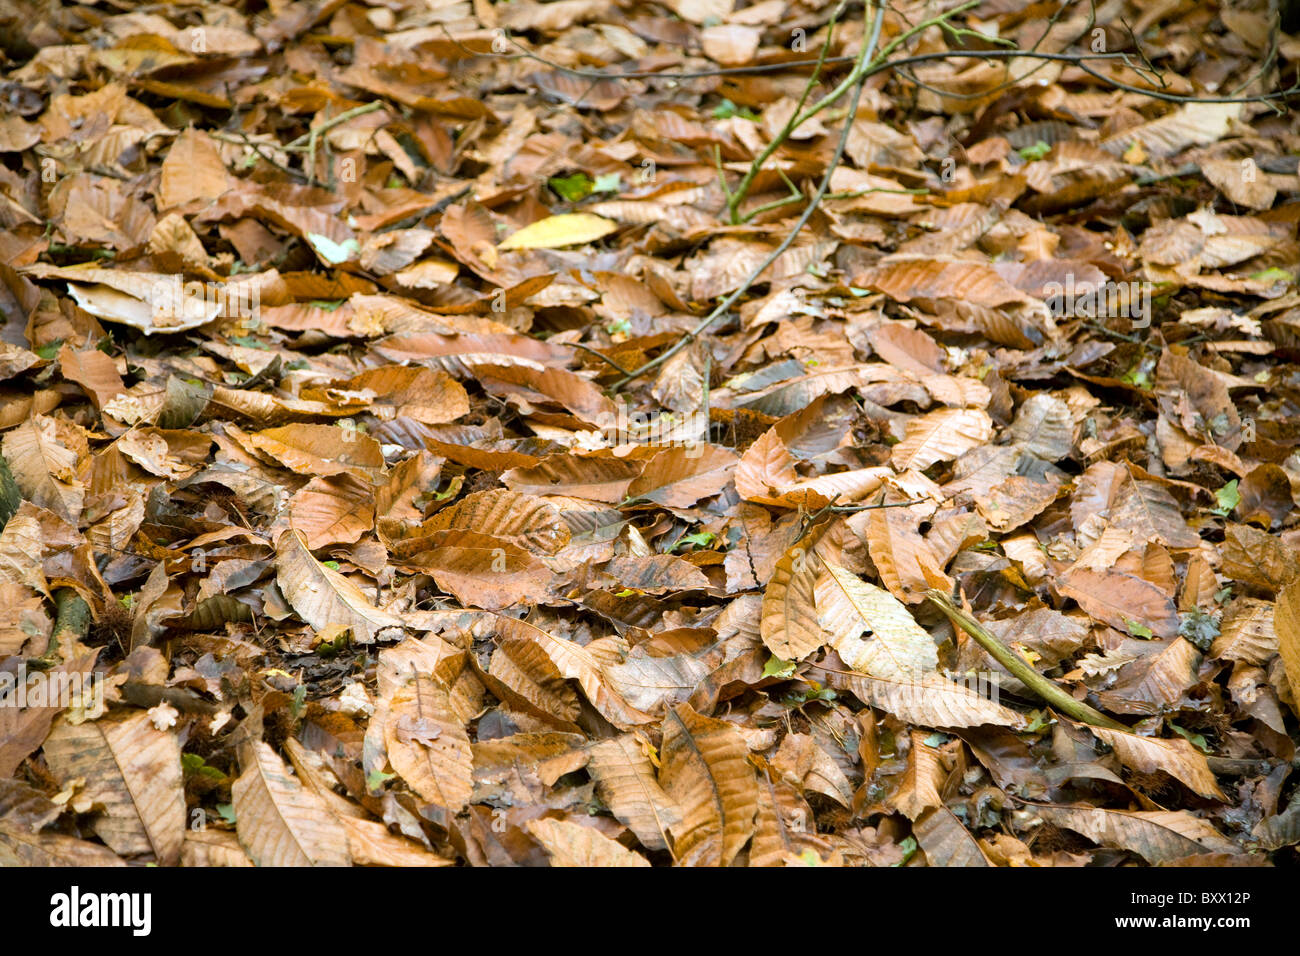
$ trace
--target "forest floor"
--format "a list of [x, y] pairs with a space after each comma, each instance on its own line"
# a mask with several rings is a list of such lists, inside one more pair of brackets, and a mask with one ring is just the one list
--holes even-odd
[[1300, 184], [1295, 96], [1300, 40], [1280, 31], [1267, 4], [903, 0], [879, 7], [806, 0], [510, 0], [308, 0], [145, 6], [0, 0], [0, 864], [1058, 866], [1296, 864], [1300, 832], [1297, 713], [1300, 684]]

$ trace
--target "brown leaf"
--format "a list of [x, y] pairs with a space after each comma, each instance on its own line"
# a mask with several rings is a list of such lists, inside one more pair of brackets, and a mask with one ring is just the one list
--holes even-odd
[[491, 610], [506, 608], [518, 602], [533, 603], [548, 600], [552, 573], [533, 553], [507, 539], [474, 532], [452, 529], [434, 532], [419, 541], [428, 548], [403, 561], [404, 566], [429, 573], [441, 589], [455, 595], [462, 605], [480, 607]]
[[942, 805], [931, 810], [915, 822], [913, 829], [921, 848], [925, 851], [927, 862], [933, 866], [954, 866], [967, 867], [992, 865], [975, 839], [950, 810]]
[[898, 470], [915, 469], [920, 471], [937, 462], [950, 460], [978, 445], [988, 441], [993, 435], [992, 423], [987, 413], [977, 409], [943, 409], [907, 420], [905, 438], [892, 449], [892, 462]]
[[588, 772], [595, 782], [598, 794], [616, 818], [630, 828], [644, 847], [654, 850], [668, 849], [668, 832], [682, 821], [682, 812], [675, 802], [660, 786], [655, 773], [655, 767], [647, 753], [648, 745], [632, 734], [625, 734], [591, 745]]
[[1225, 528], [1222, 550], [1222, 574], [1268, 594], [1276, 594], [1300, 576], [1300, 565], [1295, 552], [1278, 538], [1252, 526], [1232, 524]]
[[1294, 699], [1300, 700], [1295, 688], [1300, 687], [1300, 586], [1293, 581], [1279, 592], [1276, 606], [1275, 619], [1278, 649]]
[[494, 537], [541, 554], [554, 554], [570, 542], [573, 534], [555, 505], [541, 498], [498, 489], [470, 494], [451, 507], [441, 510], [421, 527], [420, 534], [430, 534], [443, 530], [461, 530]]
[[810, 824], [814, 813], [795, 787], [784, 781], [774, 781], [769, 773], [759, 776], [759, 794], [755, 833], [749, 855], [749, 865], [756, 867], [783, 866], [811, 851], [822, 860], [832, 855], [831, 845], [819, 836]]
[[668, 508], [691, 508], [702, 499], [717, 494], [730, 483], [732, 473], [738, 459], [729, 450], [713, 445], [672, 447], [651, 459], [627, 488], [627, 497], [639, 501], [652, 502]]
[[239, 843], [257, 866], [347, 866], [351, 864], [347, 832], [342, 823], [328, 810], [323, 801], [289, 774], [283, 762], [267, 744], [256, 740], [249, 745], [243, 771], [231, 787]]
[[922, 675], [911, 681], [888, 680], [864, 676], [846, 678], [844, 684], [859, 700], [886, 711], [902, 721], [928, 727], [975, 727], [985, 725], [1020, 727], [1024, 725], [1024, 717], [1001, 705], [990, 693], [998, 685], [985, 679], [974, 686], [953, 681], [936, 672]]
[[148, 713], [138, 712], [124, 718], [108, 718], [77, 724], [58, 722], [43, 745], [47, 764], [65, 786], [77, 779], [85, 780], [79, 793], [104, 811], [93, 823], [95, 832], [115, 851], [124, 856], [151, 855], [161, 865], [178, 865], [186, 824], [186, 816], [179, 741], [174, 733], [157, 729]]
[[364, 480], [376, 479], [384, 467], [384, 459], [378, 443], [372, 438], [353, 429], [321, 425], [295, 424], [254, 433], [251, 438], [254, 447], [298, 474], [329, 476], [350, 473]]
[[317, 550], [328, 545], [356, 542], [371, 529], [374, 522], [374, 493], [372, 488], [348, 473], [331, 477], [315, 478], [294, 495], [289, 502], [292, 526], [304, 535], [309, 550]]
[[789, 548], [777, 563], [763, 595], [761, 633], [763, 643], [778, 658], [789, 661], [801, 660], [819, 648], [829, 637], [818, 623], [815, 593], [818, 571], [815, 558], [810, 552], [812, 544], [807, 539]]
[[[844, 662], [853, 669], [870, 676], [888, 680], [906, 681], [938, 669], [938, 659], [934, 641], [915, 621], [904, 605], [887, 592], [861, 580], [846, 570], [832, 563], [827, 563], [823, 574], [818, 577], [815, 592], [819, 623]], [[868, 640], [861, 640], [860, 635], [864, 628], [872, 634]]]
[[1074, 599], [1093, 618], [1109, 624], [1122, 632], [1128, 632], [1132, 622], [1147, 627], [1158, 637], [1177, 637], [1179, 621], [1173, 600], [1154, 585], [1144, 580], [1124, 574], [1095, 572], [1084, 568], [1073, 568], [1058, 586], [1061, 594]]
[[1222, 801], [1227, 799], [1219, 788], [1204, 756], [1185, 739], [1159, 739], [1098, 727], [1090, 727], [1091, 732], [1114, 749], [1121, 762], [1132, 769], [1145, 773], [1153, 773], [1159, 769], [1176, 778], [1201, 796]]
[[0, 865], [19, 867], [110, 867], [127, 865], [113, 851], [101, 845], [58, 833], [36, 832], [0, 819]]
[[[865, 538], [872, 559], [882, 582], [892, 595], [908, 604], [924, 600], [923, 591], [932, 586], [951, 591], [951, 583], [929, 545], [919, 532], [922, 515], [911, 508], [890, 507], [866, 511], [850, 519], [850, 525]], [[884, 496], [883, 505], [903, 504], [904, 497], [892, 491]]]
[[729, 866], [753, 834], [758, 803], [758, 789], [753, 767], [749, 764], [744, 741], [733, 725], [697, 714], [685, 703], [670, 711], [664, 721], [660, 781], [665, 790], [682, 809], [683, 821], [671, 829], [674, 854], [679, 866]]
[[464, 727], [452, 712], [447, 689], [434, 680], [418, 676], [393, 693], [384, 727], [384, 735], [389, 761], [395, 770], [420, 797], [454, 815], [464, 808], [472, 793], [472, 752]]
[[69, 430], [53, 418], [38, 415], [6, 433], [0, 448], [24, 497], [75, 524], [80, 517], [85, 496], [85, 488], [77, 476], [78, 452]]
[[528, 822], [527, 830], [548, 852], [553, 867], [647, 867], [651, 865], [642, 856], [625, 848], [593, 827], [569, 821], [552, 819], [541, 819]]
[[1207, 822], [1186, 811], [1149, 811], [1113, 810], [1089, 807], [1033, 805], [1031, 811], [1054, 825], [1073, 830], [1100, 844], [1133, 851], [1154, 865], [1171, 862], [1187, 856], [1209, 852], [1234, 854], [1239, 852], [1236, 846]]
[[929, 810], [944, 805], [939, 791], [947, 776], [942, 766], [940, 751], [925, 744], [926, 735], [917, 731], [912, 731], [907, 766], [897, 790], [888, 797], [887, 804], [914, 822]]
[[373, 643], [380, 635], [402, 627], [402, 620], [396, 615], [375, 607], [357, 585], [348, 577], [323, 565], [312, 556], [303, 535], [292, 529], [282, 532], [277, 542], [277, 580], [286, 600], [302, 619], [319, 630], [331, 625], [340, 625], [351, 629], [353, 640], [362, 643]]
[[66, 343], [60, 348], [58, 356], [61, 369], [65, 377], [82, 387], [91, 398], [97, 408], [102, 409], [106, 403], [127, 390], [112, 358], [99, 350], [75, 351]]

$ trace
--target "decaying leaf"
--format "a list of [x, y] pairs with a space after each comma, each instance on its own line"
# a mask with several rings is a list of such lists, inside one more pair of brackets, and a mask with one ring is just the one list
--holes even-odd
[[347, 831], [328, 809], [322, 800], [290, 775], [284, 763], [268, 745], [259, 741], [251, 745], [245, 768], [231, 788], [239, 842], [257, 866], [350, 866]]
[[679, 865], [729, 866], [753, 833], [758, 803], [758, 788], [753, 767], [748, 761], [744, 740], [731, 724], [696, 714], [687, 704], [669, 711], [665, 720], [660, 779], [664, 789], [682, 809], [682, 821], [671, 829], [674, 855]]
[[381, 635], [401, 628], [403, 622], [398, 616], [376, 608], [356, 584], [346, 576], [324, 565], [313, 557], [301, 533], [290, 528], [282, 533], [277, 544], [277, 579], [287, 602], [305, 621], [319, 630], [334, 624], [350, 629], [354, 640], [364, 643], [374, 642]]
[[[75, 5], [5, 0], [0, 14], [0, 864], [176, 866], [1047, 866], [1288, 865], [1300, 843], [1293, 769], [1300, 704], [1298, 133], [1292, 99], [1300, 2], [794, 4], [791, 0], [517, 0]], [[942, 595], [986, 625], [977, 636], [939, 610]]]
[[434, 680], [417, 676], [395, 692], [389, 703], [384, 731], [389, 762], [421, 799], [435, 804], [453, 814], [464, 807], [472, 792], [472, 758], [469, 741], [461, 722], [452, 711], [447, 690]]
[[550, 856], [552, 867], [648, 867], [649, 863], [644, 858], [601, 833], [593, 827], [562, 820], [544, 819], [530, 822], [527, 826], [528, 830], [545, 848]]
[[59, 722], [43, 744], [46, 761], [62, 781], [82, 780], [81, 795], [91, 804], [104, 808], [94, 823], [95, 831], [113, 850], [125, 857], [151, 855], [159, 864], [172, 865], [179, 863], [186, 822], [179, 741], [174, 733], [157, 729], [148, 714], [140, 712], [123, 719], [108, 718], [77, 724]]

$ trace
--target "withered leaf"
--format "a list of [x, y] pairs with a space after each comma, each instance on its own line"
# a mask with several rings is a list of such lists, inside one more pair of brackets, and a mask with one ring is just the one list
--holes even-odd
[[753, 834], [758, 803], [758, 787], [753, 768], [748, 761], [744, 740], [732, 724], [697, 714], [684, 703], [669, 711], [664, 723], [660, 781], [665, 790], [682, 809], [682, 821], [672, 829], [674, 857], [679, 865], [729, 866]]

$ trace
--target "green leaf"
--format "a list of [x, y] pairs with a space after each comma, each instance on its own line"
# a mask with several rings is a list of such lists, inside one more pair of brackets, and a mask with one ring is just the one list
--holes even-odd
[[914, 836], [909, 835], [898, 844], [903, 853], [902, 860], [892, 866], [902, 866], [914, 855], [919, 847], [918, 842]]
[[229, 338], [229, 341], [243, 347], [269, 351], [270, 347], [264, 342], [254, 338], [246, 336], [235, 336]]
[[1294, 276], [1290, 273], [1277, 267], [1273, 267], [1253, 274], [1249, 278], [1254, 281], [1284, 281], [1289, 282], [1294, 281]]
[[553, 177], [548, 180], [548, 185], [555, 193], [568, 202], [577, 202], [587, 197], [593, 192], [594, 186], [593, 180], [584, 173], [580, 172], [571, 176], [565, 177]]
[[618, 192], [622, 189], [621, 180], [621, 175], [616, 172], [599, 176], [595, 179], [592, 191], [597, 193], [614, 192]]
[[1238, 489], [1238, 479], [1233, 479], [1225, 484], [1222, 488], [1215, 492], [1215, 496], [1218, 503], [1217, 507], [1211, 510], [1218, 516], [1225, 517], [1231, 513], [1240, 502], [1241, 498]]
[[350, 237], [342, 243], [337, 243], [325, 235], [314, 233], [308, 233], [306, 238], [319, 255], [328, 263], [337, 265], [350, 260], [359, 252], [360, 245], [357, 239]]
[[713, 116], [718, 119], [724, 119], [738, 117], [757, 123], [761, 118], [747, 107], [739, 107], [728, 99], [724, 99], [713, 111]]
[[1024, 731], [1026, 733], [1035, 733], [1040, 732], [1048, 727], [1052, 721], [1045, 710], [1035, 710], [1029, 716], [1029, 722]]
[[1213, 752], [1203, 735], [1195, 733], [1170, 722], [1169, 727], [1204, 753], [1209, 754]]
[[1127, 372], [1123, 377], [1123, 381], [1136, 387], [1148, 391], [1152, 389], [1152, 381], [1148, 372], [1139, 368], [1135, 368]]
[[1051, 145], [1042, 140], [1038, 140], [1033, 145], [1024, 147], [1018, 150], [1018, 154], [1024, 159], [1028, 161], [1034, 161], [1041, 160], [1049, 154], [1051, 150]]
[[781, 679], [788, 679], [794, 675], [796, 666], [795, 662], [783, 660], [773, 654], [765, 664], [762, 674], [764, 678], [771, 677]]
[[709, 545], [716, 539], [716, 534], [705, 531], [683, 536], [676, 541], [670, 550], [674, 551], [689, 546], [705, 548]]
[[1143, 639], [1151, 639], [1153, 636], [1153, 631], [1147, 626], [1133, 620], [1126, 620], [1125, 623], [1130, 635]]
[[228, 823], [232, 825], [236, 824], [236, 815], [232, 804], [218, 804], [216, 808], [219, 815]]
[[182, 766], [185, 773], [201, 775], [219, 781], [226, 780], [226, 774], [217, 768], [206, 764], [204, 758], [196, 754], [182, 753]]

